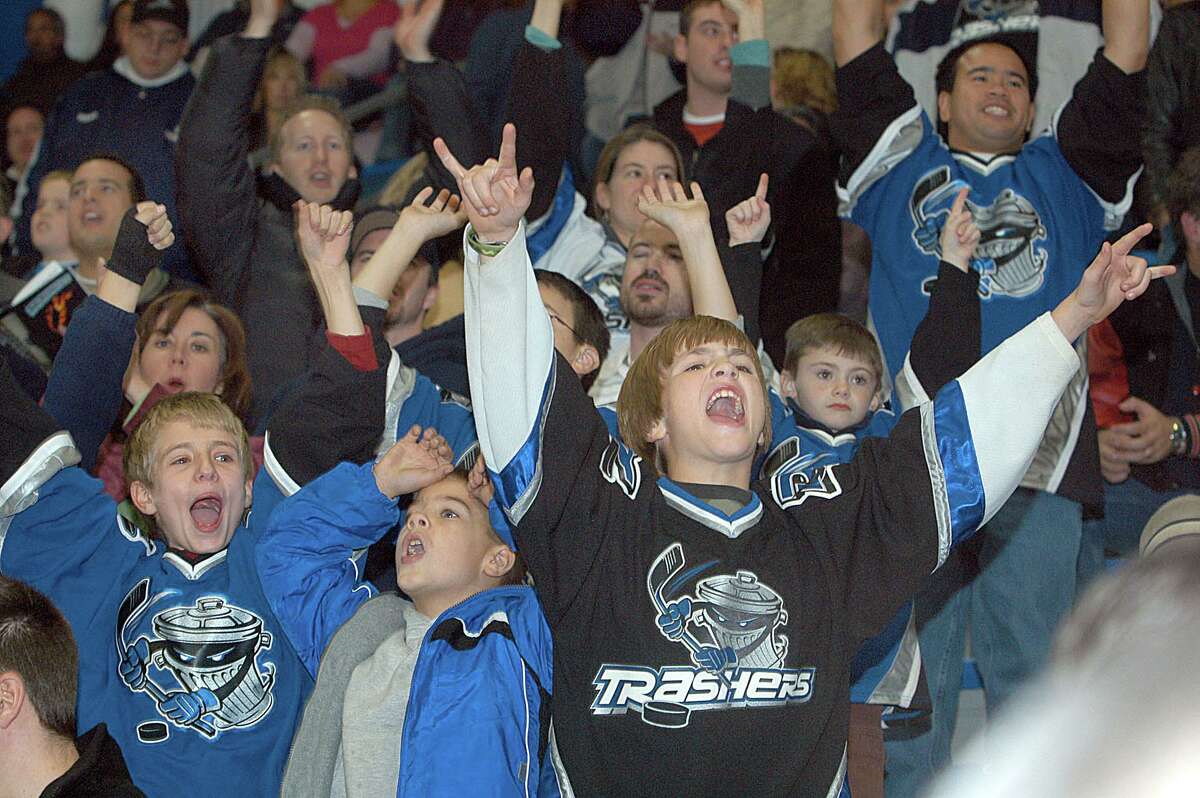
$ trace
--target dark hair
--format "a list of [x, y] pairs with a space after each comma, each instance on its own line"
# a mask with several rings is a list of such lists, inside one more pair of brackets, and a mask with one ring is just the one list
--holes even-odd
[[[600, 364], [606, 359], [610, 346], [610, 334], [601, 311], [592, 297], [573, 281], [559, 273], [535, 268], [535, 277], [538, 283], [557, 291], [571, 305], [574, 317], [572, 325], [575, 336], [581, 342], [593, 346], [597, 351]], [[601, 370], [598, 368], [580, 378], [585, 391], [589, 389]]]
[[[141, 312], [136, 323], [139, 358], [154, 333], [161, 329], [172, 330], [186, 310], [194, 308], [206, 314], [216, 325], [220, 334], [221, 355], [220, 398], [244, 424], [248, 418], [251, 407], [251, 380], [246, 359], [245, 335], [243, 325], [236, 314], [204, 292], [192, 289], [183, 289], [164, 294], [158, 297]], [[159, 324], [159, 316], [164, 316], [163, 323]]]
[[587, 215], [599, 220], [601, 216], [595, 201], [597, 186], [610, 180], [620, 155], [628, 146], [643, 141], [647, 141], [661, 145], [669, 151], [675, 163], [676, 169], [676, 179], [682, 182], [685, 178], [683, 159], [678, 148], [670, 138], [647, 124], [641, 123], [632, 125], [619, 133], [607, 142], [599, 155], [593, 174], [590, 193], [587, 198], [588, 202]]
[[693, 14], [700, 8], [710, 5], [723, 5], [722, 0], [688, 0], [684, 4], [679, 15], [679, 30], [680, 34], [686, 37], [690, 28]]
[[[130, 177], [128, 186], [133, 205], [140, 203], [148, 198], [144, 181], [139, 171], [121, 155], [110, 151], [100, 151], [91, 153], [79, 161], [75, 168], [76, 170], [85, 163], [95, 160], [105, 160], [116, 164], [126, 170]], [[166, 198], [156, 198], [156, 201], [165, 201]]]
[[1178, 228], [1183, 212], [1190, 212], [1200, 218], [1200, 145], [1184, 151], [1176, 163], [1167, 181], [1164, 199], [1172, 224]]
[[51, 20], [56, 33], [60, 37], [65, 36], [65, 26], [63, 18], [55, 9], [47, 7], [39, 7], [31, 10], [26, 18], [26, 31], [30, 21], [36, 15], [40, 14], [48, 16]]
[[60, 612], [48, 598], [25, 583], [0, 575], [0, 671], [13, 671], [20, 675], [30, 702], [41, 724], [52, 733], [73, 741], [76, 733], [76, 714], [78, 651], [69, 624]]
[[1028, 88], [1031, 100], [1036, 96], [1038, 84], [1038, 75], [1036, 65], [1029, 52], [1011, 35], [996, 34], [968, 40], [951, 49], [938, 64], [935, 77], [936, 93], [952, 92], [957, 74], [957, 63], [967, 51], [979, 45], [988, 44], [998, 44], [1011, 50], [1020, 60], [1025, 68]]

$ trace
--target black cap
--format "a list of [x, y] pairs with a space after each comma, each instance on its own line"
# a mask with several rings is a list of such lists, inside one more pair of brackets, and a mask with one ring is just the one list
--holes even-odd
[[[358, 248], [367, 235], [378, 230], [393, 228], [399, 218], [400, 212], [391, 206], [375, 206], [359, 214], [355, 222], [347, 255], [348, 259], [352, 261]], [[437, 248], [434, 241], [425, 241], [415, 256], [427, 262], [432, 266], [432, 274], [436, 276], [440, 263]]]
[[189, 12], [186, 0], [135, 0], [131, 17], [131, 23], [136, 23], [151, 19], [158, 19], [173, 24], [186, 36], [188, 32], [189, 20]]

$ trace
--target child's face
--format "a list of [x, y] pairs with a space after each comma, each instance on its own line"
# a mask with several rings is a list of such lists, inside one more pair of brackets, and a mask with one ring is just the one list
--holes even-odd
[[486, 506], [471, 495], [464, 479], [451, 475], [421, 490], [408, 508], [406, 522], [397, 546], [395, 557], [398, 586], [412, 599], [419, 610], [427, 614], [436, 614], [490, 585], [492, 579], [503, 574], [492, 573], [495, 550], [507, 548], [495, 540], [491, 532]]
[[799, 407], [810, 417], [832, 430], [837, 431], [857, 425], [872, 411], [878, 407], [878, 380], [870, 365], [862, 360], [844, 355], [827, 346], [807, 351], [798, 360], [794, 374], [782, 372], [781, 386], [785, 397], [794, 399]]
[[172, 547], [198, 553], [212, 553], [226, 548], [251, 498], [251, 481], [245, 478], [243, 456], [236, 437], [223, 430], [197, 426], [189, 421], [181, 419], [166, 424], [154, 443], [153, 486], [134, 481], [129, 489], [134, 503], [143, 513], [155, 516], [158, 526]]
[[668, 370], [663, 390], [663, 419], [651, 430], [650, 440], [665, 448], [670, 476], [687, 481], [711, 481], [728, 482], [726, 475], [729, 467], [738, 468], [752, 462], [763, 435], [766, 415], [763, 391], [754, 362], [755, 354], [736, 345], [709, 342], [678, 355]]

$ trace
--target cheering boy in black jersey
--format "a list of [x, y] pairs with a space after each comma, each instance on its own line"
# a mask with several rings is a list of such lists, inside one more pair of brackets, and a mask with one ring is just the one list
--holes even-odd
[[734, 325], [706, 317], [683, 320], [662, 331], [632, 366], [617, 407], [625, 447], [614, 439], [553, 349], [552, 335], [529, 267], [521, 218], [532, 191], [532, 174], [515, 169], [515, 130], [507, 125], [499, 158], [467, 170], [438, 142], [439, 157], [458, 179], [468, 216], [466, 312], [469, 373], [481, 446], [554, 635], [554, 737], [563, 771], [577, 795], [838, 795], [844, 774], [850, 658], [961, 540], [991, 516], [1012, 492], [1035, 450], [1055, 402], [1079, 363], [1069, 342], [1160, 273], [1127, 254], [1145, 228], [1102, 250], [1075, 292], [900, 422], [889, 439], [865, 441], [852, 462], [823, 470], [811, 479], [751, 483], [752, 466], [769, 428], [769, 404], [753, 346]]

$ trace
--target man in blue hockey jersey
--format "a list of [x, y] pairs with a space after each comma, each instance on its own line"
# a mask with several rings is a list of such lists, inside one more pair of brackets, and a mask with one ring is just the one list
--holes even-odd
[[[999, 25], [979, 39], [962, 37], [938, 69], [938, 114], [945, 140], [923, 112], [882, 45], [881, 10], [878, 0], [837, 0], [834, 29], [839, 105], [832, 127], [846, 156], [839, 188], [843, 214], [864, 227], [874, 242], [869, 311], [903, 408], [921, 401], [929, 393], [905, 366], [912, 336], [928, 304], [928, 282], [936, 273], [938, 231], [954, 197], [962, 187], [983, 235], [971, 267], [978, 272], [982, 326], [978, 346], [985, 353], [1067, 295], [1106, 233], [1116, 230], [1129, 206], [1131, 187], [1141, 162], [1138, 140], [1150, 17], [1145, 0], [1103, 2], [1105, 45], [1048, 131], [1026, 142], [1034, 115], [1035, 73]], [[922, 645], [935, 708], [933, 733], [890, 753], [897, 796], [914, 794], [931, 769], [947, 761], [955, 711], [968, 603], [974, 628], [973, 644], [993, 708], [1047, 656], [1052, 629], [1071, 604], [1084, 505], [1099, 502], [1101, 485], [1083, 365], [1060, 401], [1020, 489], [976, 543], [984, 568], [959, 556], [916, 602], [923, 617]]]

